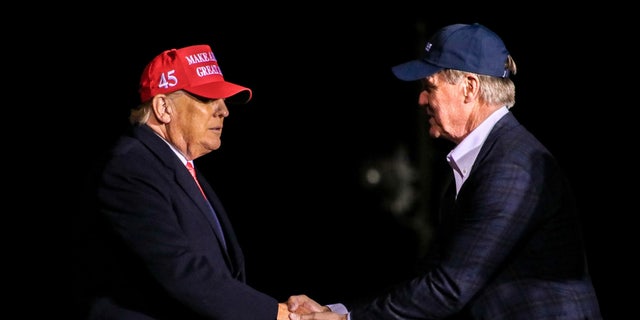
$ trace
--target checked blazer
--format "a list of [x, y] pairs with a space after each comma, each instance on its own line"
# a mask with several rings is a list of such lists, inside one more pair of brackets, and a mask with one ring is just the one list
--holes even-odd
[[453, 180], [442, 199], [439, 226], [425, 266], [419, 275], [369, 303], [351, 307], [351, 320], [378, 319], [481, 319], [504, 320], [563, 319], [601, 319], [598, 301], [588, 271], [579, 215], [570, 186], [556, 160], [547, 149], [508, 112], [495, 124], [484, 143], [466, 181], [462, 184], [456, 199]]

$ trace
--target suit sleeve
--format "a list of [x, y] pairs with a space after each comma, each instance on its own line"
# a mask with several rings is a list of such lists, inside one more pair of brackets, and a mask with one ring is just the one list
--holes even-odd
[[431, 268], [422, 275], [396, 287], [395, 289], [365, 305], [355, 306], [351, 313], [353, 319], [394, 319], [403, 318], [440, 319], [460, 312], [465, 306], [507, 262], [514, 248], [518, 246], [544, 210], [540, 202], [543, 197], [541, 185], [542, 173], [536, 176], [531, 164], [500, 161], [484, 167], [467, 180], [460, 191], [454, 205], [445, 213], [444, 222], [446, 230], [437, 239], [437, 260], [430, 263]]

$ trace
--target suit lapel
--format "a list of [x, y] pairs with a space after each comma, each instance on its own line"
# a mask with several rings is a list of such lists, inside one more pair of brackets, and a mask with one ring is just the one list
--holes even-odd
[[133, 128], [132, 135], [138, 139], [148, 147], [167, 168], [174, 171], [177, 183], [197, 206], [200, 213], [204, 215], [217, 237], [227, 265], [234, 275], [239, 273], [237, 266], [242, 265], [242, 255], [234, 254], [233, 259], [228, 250], [222, 247], [221, 235], [219, 235], [214, 226], [215, 222], [212, 215], [211, 206], [215, 209], [219, 219], [221, 227], [228, 237], [225, 237], [227, 244], [227, 248], [235, 248], [230, 252], [239, 252], [237, 241], [223, 208], [215, 194], [205, 179], [199, 177], [199, 181], [209, 200], [209, 205], [194, 182], [193, 178], [186, 168], [175, 155], [169, 146], [146, 125], [140, 125]]

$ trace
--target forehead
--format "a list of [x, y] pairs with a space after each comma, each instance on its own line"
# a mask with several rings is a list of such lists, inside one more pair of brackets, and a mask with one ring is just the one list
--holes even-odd
[[191, 93], [183, 90], [179, 90], [174, 92], [169, 95], [174, 102], [179, 103], [183, 103], [187, 105], [198, 105], [202, 104], [207, 105], [216, 105], [225, 100], [223, 99], [213, 99], [207, 98], [197, 95]]

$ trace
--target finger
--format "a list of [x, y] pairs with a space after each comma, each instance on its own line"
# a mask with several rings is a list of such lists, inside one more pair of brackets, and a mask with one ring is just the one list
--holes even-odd
[[300, 316], [299, 315], [294, 313], [290, 313], [289, 315], [289, 319], [292, 320], [301, 320]]

